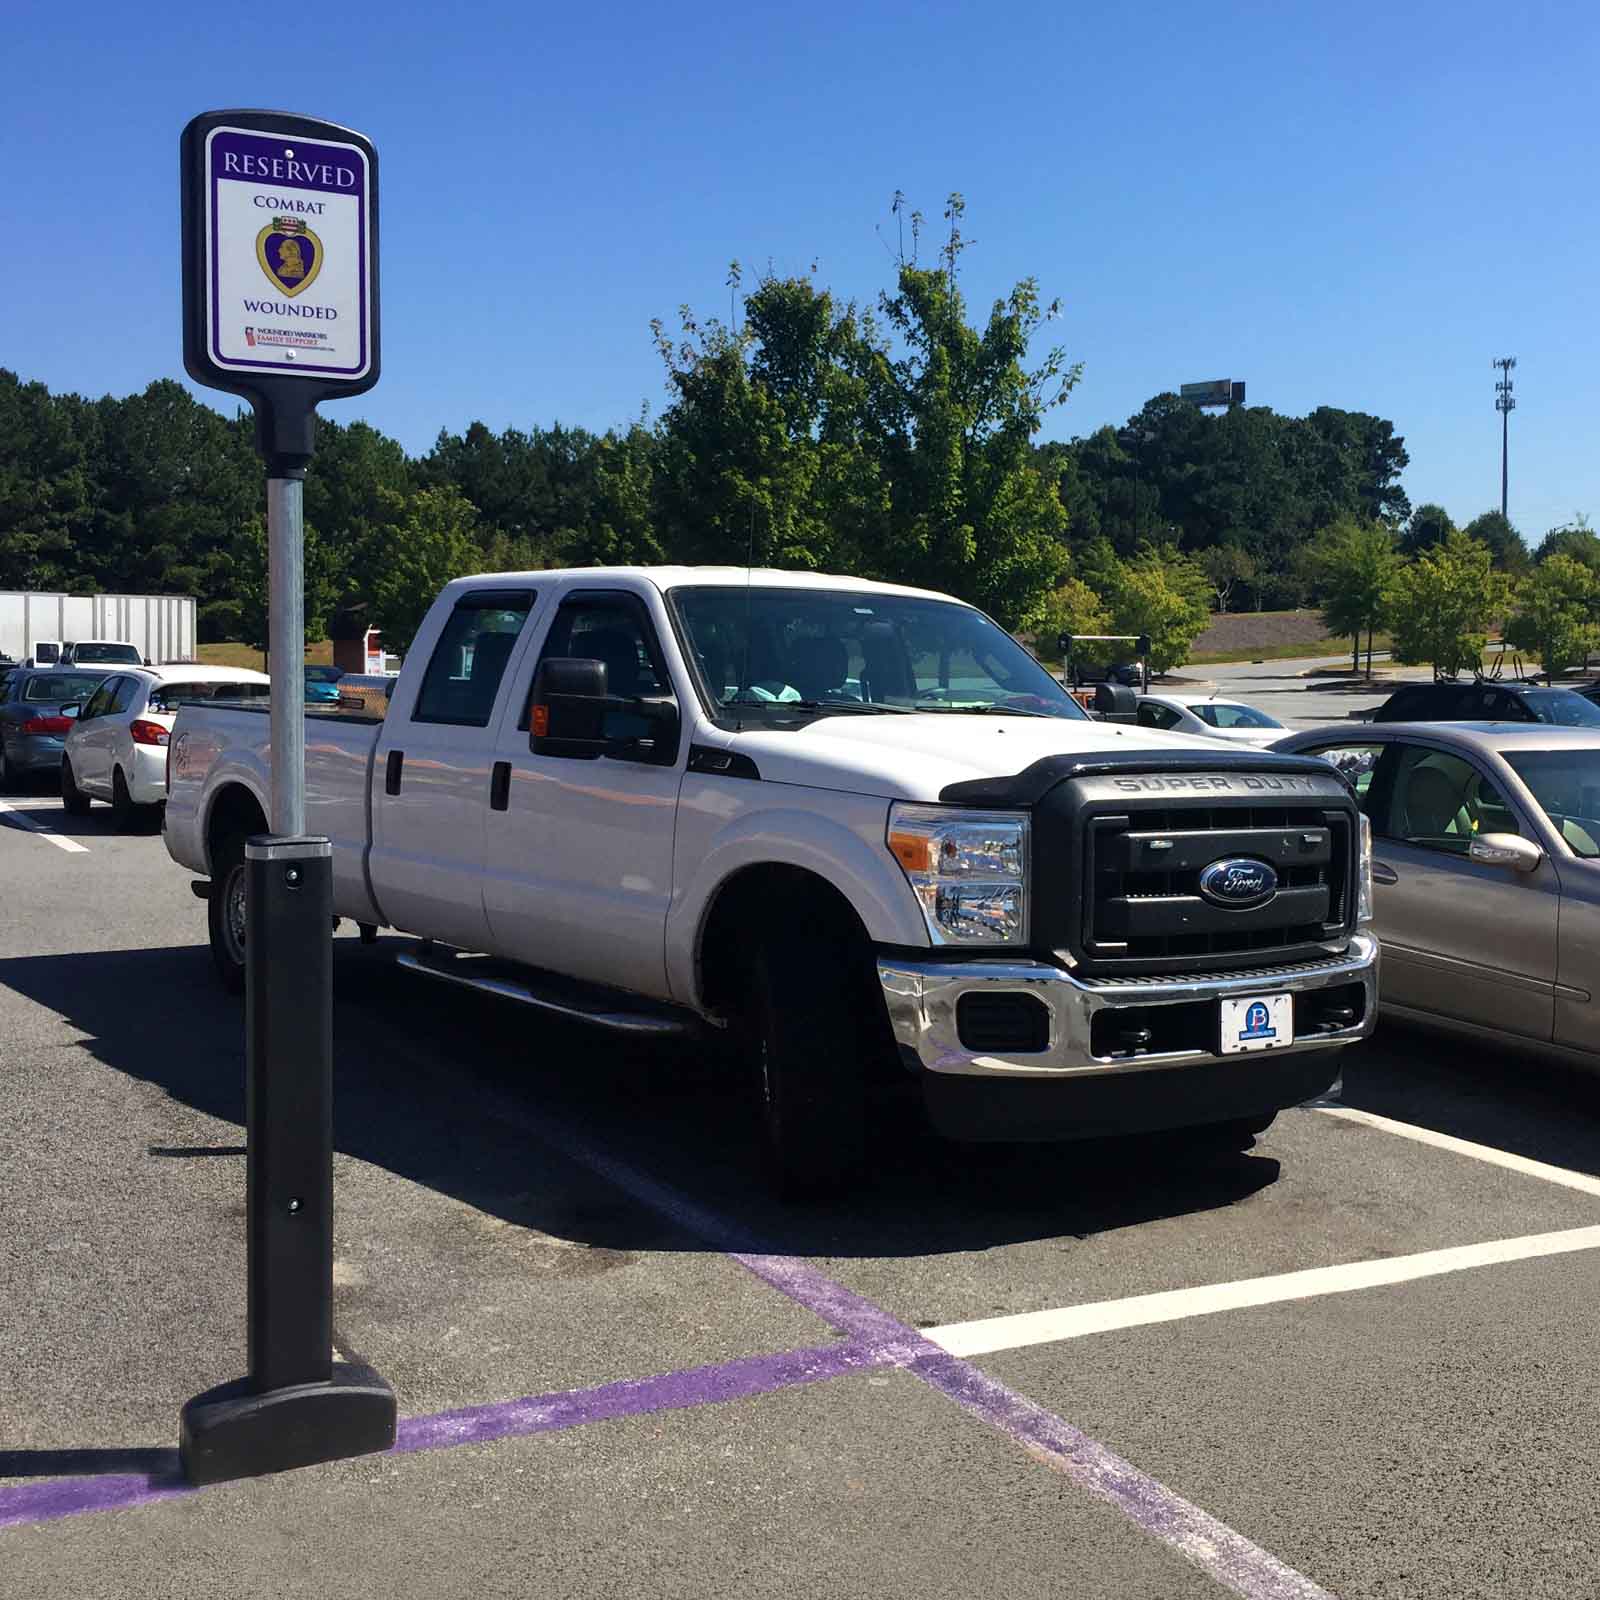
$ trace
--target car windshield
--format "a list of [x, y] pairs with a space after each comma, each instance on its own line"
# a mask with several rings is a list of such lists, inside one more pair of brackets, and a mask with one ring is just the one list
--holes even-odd
[[828, 714], [922, 712], [1041, 715], [1083, 720], [1087, 715], [1043, 667], [995, 623], [977, 611], [956, 603], [865, 591], [724, 587], [674, 589], [670, 598], [706, 690], [730, 717], [752, 714], [771, 720]]
[[1208, 724], [1219, 729], [1242, 728], [1276, 729], [1285, 726], [1264, 713], [1246, 705], [1210, 702], [1189, 704], [1188, 709]]
[[1539, 751], [1502, 750], [1503, 757], [1532, 793], [1542, 810], [1577, 855], [1591, 860], [1600, 855], [1600, 748]]
[[1568, 689], [1554, 688], [1526, 692], [1523, 698], [1539, 722], [1568, 726], [1600, 727], [1600, 708], [1584, 697]]
[[117, 664], [140, 665], [142, 660], [137, 648], [129, 644], [109, 643], [85, 643], [74, 646], [72, 654], [73, 663], [82, 665], [99, 664]]
[[30, 703], [66, 703], [86, 701], [100, 686], [104, 679], [104, 674], [47, 673], [30, 677], [23, 685], [21, 699]]

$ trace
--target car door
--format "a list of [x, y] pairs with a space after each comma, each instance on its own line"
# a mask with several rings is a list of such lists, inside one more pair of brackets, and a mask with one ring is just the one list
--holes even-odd
[[74, 730], [71, 751], [74, 779], [81, 790], [108, 799], [111, 789], [112, 727], [118, 703], [126, 692], [130, 694], [135, 680], [118, 674], [106, 679], [85, 704], [79, 715], [79, 728]]
[[1489, 833], [1514, 833], [1538, 841], [1538, 831], [1479, 764], [1458, 751], [1408, 739], [1387, 744], [1366, 802], [1374, 827], [1374, 884], [1376, 925], [1383, 946], [1382, 999], [1388, 1003], [1540, 1041], [1550, 1041], [1553, 1032], [1560, 880], [1548, 855], [1532, 873], [1472, 861], [1468, 854], [1473, 837]]
[[372, 781], [372, 879], [386, 919], [404, 930], [464, 949], [486, 950], [489, 938], [481, 887], [485, 817], [498, 714], [511, 689], [507, 669], [537, 599], [533, 588], [486, 587], [462, 594], [443, 627], [410, 707], [394, 706], [381, 731]]
[[[674, 820], [688, 743], [686, 725], [671, 749], [651, 746], [595, 758], [536, 755], [529, 748], [527, 706], [536, 664], [532, 649], [519, 671], [518, 701], [506, 714], [496, 755], [497, 793], [487, 819], [485, 901], [495, 951], [548, 970], [659, 997], [668, 996], [664, 944], [671, 885]], [[662, 639], [643, 597], [624, 590], [599, 588], [570, 591], [562, 598], [536, 656], [600, 659], [607, 665], [610, 694], [672, 698], [687, 705], [687, 681], [675, 682]], [[650, 731], [642, 720], [618, 711], [609, 718], [608, 736]]]

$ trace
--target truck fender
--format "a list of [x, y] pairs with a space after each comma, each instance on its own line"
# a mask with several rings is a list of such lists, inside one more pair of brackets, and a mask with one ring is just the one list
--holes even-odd
[[680, 1002], [705, 1010], [701, 988], [700, 955], [705, 931], [719, 894], [738, 873], [754, 866], [779, 866], [810, 872], [836, 890], [853, 909], [872, 943], [923, 949], [930, 944], [925, 923], [907, 880], [884, 842], [888, 803], [863, 797], [849, 797], [856, 802], [848, 823], [805, 810], [786, 808], [745, 812], [717, 833], [680, 886], [676, 883], [666, 929], [666, 963], [671, 992]]
[[210, 855], [212, 823], [218, 803], [228, 790], [242, 788], [253, 797], [264, 819], [270, 816], [270, 780], [265, 761], [254, 751], [234, 751], [222, 759], [208, 775], [198, 812], [199, 845], [204, 854], [207, 873], [211, 873]]

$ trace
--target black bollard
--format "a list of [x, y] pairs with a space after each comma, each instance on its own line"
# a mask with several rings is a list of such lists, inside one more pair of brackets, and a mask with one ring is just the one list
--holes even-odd
[[330, 842], [323, 837], [256, 837], [247, 842], [246, 940], [247, 1258], [248, 1375], [191, 1398], [182, 1411], [179, 1453], [190, 1481], [201, 1484], [269, 1473], [388, 1449], [395, 1442], [396, 1402], [389, 1384], [370, 1367], [332, 1359], [332, 866]]

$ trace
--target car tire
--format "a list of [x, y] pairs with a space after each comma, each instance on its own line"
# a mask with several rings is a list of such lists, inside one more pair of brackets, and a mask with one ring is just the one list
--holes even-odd
[[5, 756], [3, 740], [0, 740], [0, 795], [9, 795], [17, 792], [19, 781], [19, 776], [10, 766]]
[[860, 1176], [865, 1155], [866, 1081], [858, 1020], [845, 1000], [856, 988], [846, 964], [847, 946], [776, 937], [767, 939], [751, 961], [746, 1032], [757, 1072], [770, 1180], [777, 1195], [785, 1201], [815, 1202], [846, 1193]]
[[81, 790], [76, 783], [69, 760], [64, 759], [61, 771], [61, 794], [64, 813], [70, 816], [81, 818], [89, 814], [91, 807], [90, 797]]
[[113, 770], [111, 803], [114, 821], [119, 828], [125, 829], [133, 826], [139, 815], [139, 809], [133, 801], [120, 767]]
[[244, 945], [245, 835], [238, 833], [222, 835], [213, 848], [211, 890], [207, 903], [209, 944], [214, 967], [224, 990], [233, 995], [243, 994], [246, 974]]

